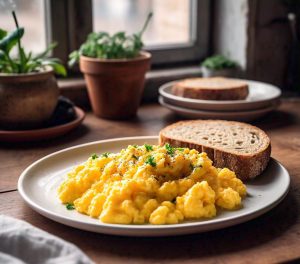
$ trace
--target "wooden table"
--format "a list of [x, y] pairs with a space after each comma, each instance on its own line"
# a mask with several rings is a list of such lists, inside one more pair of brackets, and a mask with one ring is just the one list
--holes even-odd
[[290, 99], [284, 101], [279, 110], [256, 122], [256, 125], [267, 131], [272, 141], [272, 156], [279, 161], [289, 170], [292, 182], [289, 194], [275, 209], [256, 219], [230, 228], [206, 233], [178, 237], [160, 238], [131, 238], [111, 236], [92, 233], [79, 230], [56, 223], [36, 213], [23, 202], [17, 190], [17, 181], [21, 172], [34, 161], [52, 152], [71, 146], [86, 142], [116, 137], [151, 135], [157, 135], [161, 128], [179, 119], [169, 111], [155, 104], [145, 105], [141, 107], [137, 118], [130, 121], [110, 121], [98, 119], [89, 113], [84, 121], [84, 125], [67, 135], [58, 139], [37, 143], [17, 144], [1, 143], [0, 150], [0, 213], [21, 219], [77, 245], [92, 259], [97, 263], [187, 263], [247, 263], [270, 263], [294, 260], [300, 263], [300, 121], [300, 99]]

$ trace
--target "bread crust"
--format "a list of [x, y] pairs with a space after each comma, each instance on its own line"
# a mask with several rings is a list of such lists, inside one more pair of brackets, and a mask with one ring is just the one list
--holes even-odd
[[[159, 144], [162, 145], [168, 143], [173, 146], [178, 147], [185, 147], [198, 150], [200, 152], [206, 152], [208, 156], [213, 162], [214, 166], [222, 168], [226, 167], [232, 170], [236, 173], [237, 177], [242, 180], [246, 180], [254, 178], [263, 172], [267, 166], [270, 158], [271, 150], [271, 145], [269, 137], [261, 130], [264, 134], [267, 141], [266, 148], [262, 149], [257, 153], [242, 154], [232, 153], [228, 150], [217, 148], [213, 146], [205, 145], [190, 141], [189, 139], [184, 140], [180, 140], [167, 136], [164, 132], [172, 127], [181, 126], [187, 123], [196, 122], [207, 122], [203, 120], [198, 120], [196, 121], [182, 121], [171, 125], [167, 127], [160, 131], [159, 136]], [[246, 124], [240, 123], [241, 124], [249, 126], [256, 129], [260, 129], [256, 127]], [[225, 122], [219, 120], [214, 120], [212, 121], [216, 121]], [[235, 121], [226, 121], [230, 123]], [[211, 122], [212, 120], [207, 120]]]
[[[183, 80], [176, 83], [172, 88], [172, 94], [183, 97], [188, 98], [207, 100], [243, 100], [248, 96], [249, 92], [247, 83], [240, 81], [217, 77], [213, 78], [195, 78]], [[215, 87], [209, 84], [210, 79], [212, 83], [216, 80], [221, 83]], [[205, 82], [201, 84], [201, 80], [205, 80]], [[200, 83], [197, 85], [196, 83]]]

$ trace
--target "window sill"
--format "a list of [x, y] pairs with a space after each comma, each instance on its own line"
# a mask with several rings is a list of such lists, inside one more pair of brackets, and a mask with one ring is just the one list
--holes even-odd
[[[163, 84], [167, 82], [184, 78], [197, 77], [201, 76], [200, 66], [191, 66], [189, 67], [185, 67], [165, 69], [152, 70], [146, 74], [145, 88], [142, 100], [144, 102], [150, 102], [157, 101], [158, 95], [158, 88]], [[85, 82], [83, 78], [70, 78], [68, 79], [60, 79], [58, 82], [59, 87], [62, 95], [67, 97], [71, 99], [76, 105], [85, 107], [89, 106], [89, 102]]]

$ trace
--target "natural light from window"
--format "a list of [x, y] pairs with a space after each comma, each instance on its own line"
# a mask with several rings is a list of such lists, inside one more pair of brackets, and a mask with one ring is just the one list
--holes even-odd
[[[45, 1], [37, 0], [24, 1], [20, 0], [15, 0], [16, 6], [16, 10], [20, 26], [25, 28], [25, 33], [22, 39], [22, 43], [26, 50], [30, 50], [36, 53], [41, 51], [45, 49], [46, 45], [46, 31], [44, 5]], [[1, 28], [8, 31], [11, 31], [15, 29], [15, 25], [10, 10], [0, 7], [0, 14]]]
[[190, 27], [191, 13], [191, 1], [187, 0], [165, 0], [161, 1], [157, 0], [146, 0], [142, 1], [130, 0], [93, 0], [93, 23], [94, 31], [107, 31], [111, 33], [114, 33], [118, 31], [125, 31], [129, 33], [137, 32], [142, 26], [145, 19], [150, 11], [153, 11], [154, 16], [144, 36], [144, 41], [146, 45], [186, 44], [191, 41]]

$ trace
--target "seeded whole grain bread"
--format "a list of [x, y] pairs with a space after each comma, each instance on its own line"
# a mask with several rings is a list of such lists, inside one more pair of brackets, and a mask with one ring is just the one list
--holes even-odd
[[234, 171], [239, 178], [243, 180], [254, 178], [263, 172], [269, 162], [271, 151], [271, 145], [270, 140], [266, 133], [257, 127], [244, 123], [231, 121], [217, 120], [196, 120], [194, 121], [184, 121], [178, 122], [166, 127], [160, 131], [159, 140], [160, 146], [168, 143], [172, 146], [177, 147], [186, 147], [197, 150], [200, 152], [206, 152], [209, 157], [213, 162], [215, 166], [221, 168], [226, 167]]
[[172, 88], [172, 93], [175, 95], [188, 98], [207, 100], [243, 100], [248, 96], [249, 92], [247, 83], [243, 81], [221, 77], [212, 77], [210, 78], [192, 78], [183, 80], [176, 83]]

